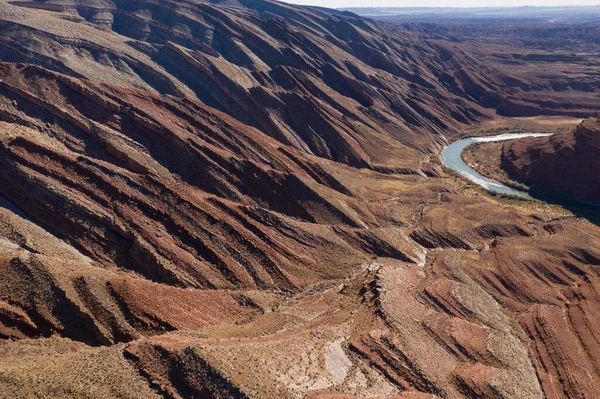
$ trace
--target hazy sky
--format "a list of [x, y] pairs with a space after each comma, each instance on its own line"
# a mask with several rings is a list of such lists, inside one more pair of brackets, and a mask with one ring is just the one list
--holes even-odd
[[290, 3], [308, 5], [314, 5], [332, 8], [349, 7], [473, 7], [492, 6], [497, 7], [524, 6], [528, 5], [533, 6], [590, 5], [600, 5], [600, 0], [513, 0], [410, 0], [283, 0]]

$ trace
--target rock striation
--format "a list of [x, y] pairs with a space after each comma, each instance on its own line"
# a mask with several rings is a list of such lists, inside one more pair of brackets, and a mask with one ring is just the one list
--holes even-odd
[[[437, 150], [466, 125], [494, 118], [499, 102], [489, 95], [516, 96], [497, 69], [480, 68], [486, 59], [474, 50], [474, 42], [424, 26], [400, 29], [341, 12], [257, 0], [199, 1], [0, 1], [0, 397], [115, 398], [415, 398], [593, 398], [600, 389], [599, 291], [600, 229], [589, 221], [536, 204], [507, 202], [475, 192], [444, 172], [435, 158]], [[595, 96], [592, 78], [587, 86], [547, 112], [598, 113], [600, 105], [583, 100]], [[593, 152], [595, 121], [587, 121], [573, 135], [573, 153]], [[541, 85], [513, 109], [516, 113], [542, 107], [536, 93], [552, 90]]]
[[[433, 153], [445, 143], [444, 131], [458, 131], [460, 124], [489, 118], [490, 113], [478, 105], [446, 90], [432, 73], [429, 63], [437, 56], [434, 47], [427, 51], [427, 61], [420, 55], [422, 43], [409, 37], [390, 37], [385, 27], [348, 13], [298, 7], [277, 2], [246, 0], [233, 4], [184, 1], [105, 1], [83, 2], [50, 0], [37, 2], [17, 1], [10, 3], [18, 6], [27, 18], [13, 18], [8, 15], [2, 20], [0, 54], [3, 61], [30, 63], [70, 75], [121, 86], [132, 86], [165, 94], [196, 99], [303, 152], [358, 167], [388, 167], [392, 170], [419, 171], [421, 152]], [[395, 157], [397, 150], [405, 153], [405, 157]]]

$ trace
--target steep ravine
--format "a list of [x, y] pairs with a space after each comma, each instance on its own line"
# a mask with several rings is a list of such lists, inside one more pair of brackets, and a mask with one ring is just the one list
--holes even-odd
[[[509, 203], [473, 192], [443, 170], [434, 158], [450, 136], [479, 121], [503, 124], [476, 94], [499, 87], [495, 73], [473, 76], [478, 65], [456, 41], [417, 31], [400, 31], [350, 14], [267, 1], [235, 0], [210, 4], [184, 1], [0, 2], [0, 224], [0, 396], [12, 398], [337, 398], [592, 398], [600, 389], [600, 346], [598, 336], [600, 229], [587, 221], [538, 203]], [[580, 106], [574, 101], [573, 112], [588, 112]]]

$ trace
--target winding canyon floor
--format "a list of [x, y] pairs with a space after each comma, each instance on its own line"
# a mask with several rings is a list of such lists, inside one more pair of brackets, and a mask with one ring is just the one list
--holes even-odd
[[[508, 397], [516, 398], [559, 397], [566, 391], [586, 398], [598, 388], [597, 308], [599, 304], [600, 228], [558, 206], [492, 196], [435, 166], [438, 177], [384, 174], [336, 166], [332, 173], [354, 199], [386, 222], [367, 227], [368, 220], [353, 227], [311, 224], [273, 213], [269, 218], [277, 218], [277, 234], [293, 234], [323, 246], [315, 253], [303, 249], [298, 255], [314, 260], [327, 255], [322, 252], [345, 248], [341, 253], [353, 253], [351, 272], [312, 282], [309, 271], [294, 271], [305, 283], [293, 293], [279, 290], [210, 290], [177, 288], [151, 282], [134, 272], [103, 267], [24, 216], [15, 206], [4, 200], [0, 212], [3, 296], [11, 299], [2, 303], [2, 335], [20, 340], [0, 344], [0, 393], [2, 397], [196, 397], [361, 398]], [[481, 134], [522, 128], [524, 122], [503, 119], [473, 129]], [[45, 327], [52, 337], [27, 339], [28, 332]], [[90, 330], [100, 339], [117, 341], [111, 345], [90, 341]], [[76, 334], [87, 331], [87, 345]], [[69, 305], [65, 311], [52, 307]], [[528, 119], [527, 126], [539, 123]]]

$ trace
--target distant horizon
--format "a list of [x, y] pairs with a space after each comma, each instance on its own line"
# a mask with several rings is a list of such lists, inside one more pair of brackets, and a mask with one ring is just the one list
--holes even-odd
[[374, 0], [370, 1], [366, 5], [364, 0], [281, 0], [287, 3], [301, 5], [322, 7], [339, 9], [348, 8], [509, 8], [532, 7], [596, 7], [600, 6], [599, 0], [581, 0], [574, 4], [565, 4], [565, 0], [489, 0], [486, 5], [481, 5], [481, 0], [402, 0], [398, 1], [382, 0]]
[[[458, 8], [465, 9], [503, 9], [528, 8], [577, 8], [600, 7], [600, 4], [577, 4], [573, 5], [517, 5], [511, 6], [501, 5], [483, 6], [480, 5], [476, 6], [425, 6], [421, 5], [415, 6], [352, 6], [336, 7], [339, 9], [353, 8], [362, 9], [454, 9]], [[283, 1], [290, 4], [296, 4], [301, 5], [301, 4], [290, 1]], [[317, 7], [322, 7], [324, 6], [313, 5]]]

